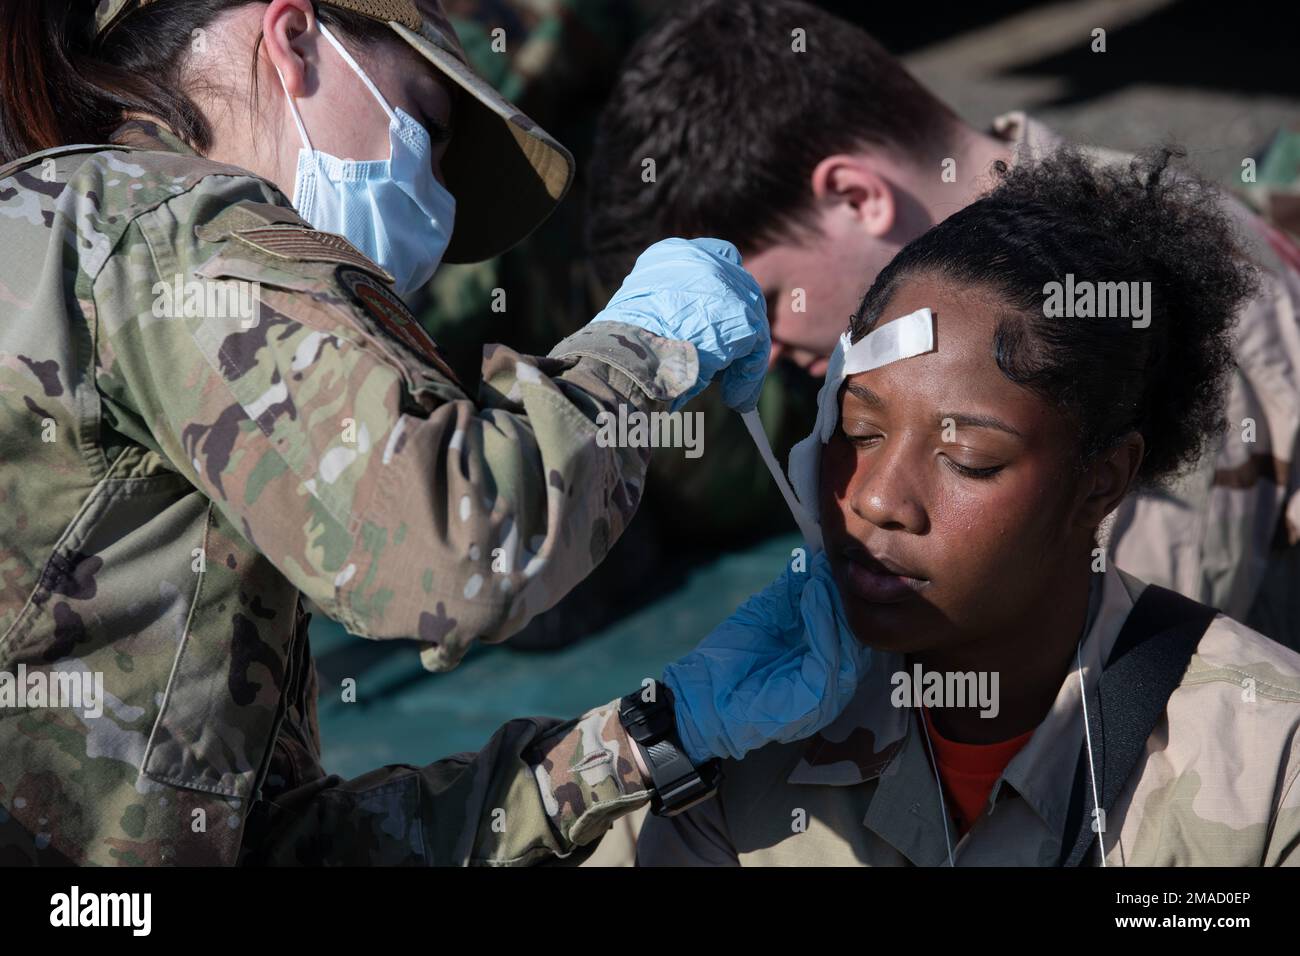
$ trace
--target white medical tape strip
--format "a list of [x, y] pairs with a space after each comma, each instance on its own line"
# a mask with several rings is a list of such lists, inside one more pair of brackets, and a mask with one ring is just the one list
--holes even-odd
[[758, 411], [754, 410], [741, 413], [741, 417], [764, 462], [775, 481], [806, 542], [820, 541], [820, 534], [816, 523], [807, 513], [794, 494], [784, 473], [777, 462], [761, 422]]
[[934, 347], [933, 317], [930, 309], [924, 308], [905, 316], [891, 321], [873, 330], [856, 343], [846, 348], [843, 372], [844, 377], [873, 370], [887, 364], [931, 351]]
[[838, 393], [844, 379], [851, 375], [875, 369], [892, 362], [934, 350], [934, 331], [933, 314], [929, 308], [924, 308], [880, 326], [854, 344], [850, 344], [848, 332], [843, 335], [831, 359], [826, 380], [818, 396], [818, 417], [811, 434], [796, 446], [791, 455], [791, 473], [800, 490], [797, 496], [775, 458], [756, 410], [740, 414], [762, 458], [776, 482], [810, 550], [816, 552], [823, 548], [815, 494], [821, 446], [829, 440], [838, 421]]

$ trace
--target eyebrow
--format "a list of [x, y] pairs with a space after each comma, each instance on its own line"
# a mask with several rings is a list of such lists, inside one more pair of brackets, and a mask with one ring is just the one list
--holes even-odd
[[956, 413], [943, 413], [939, 416], [941, 421], [949, 418], [957, 427], [982, 428], [997, 430], [1019, 438], [1023, 438], [1022, 434], [1011, 425], [993, 416]]
[[851, 382], [846, 385], [846, 391], [852, 394], [865, 404], [874, 408], [882, 409], [885, 405], [885, 402], [878, 394], [868, 387], [860, 383]]
[[[1018, 438], [1023, 438], [1022, 434], [1015, 428], [1001, 419], [990, 415], [957, 413], [942, 413], [938, 416], [940, 421], [951, 420], [956, 427], [983, 428], [1001, 431]], [[846, 390], [867, 406], [881, 410], [886, 406], [884, 399], [866, 385], [859, 383], [848, 383]]]

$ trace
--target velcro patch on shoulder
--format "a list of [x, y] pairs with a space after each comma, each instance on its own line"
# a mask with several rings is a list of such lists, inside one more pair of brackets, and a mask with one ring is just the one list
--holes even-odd
[[353, 266], [391, 283], [394, 279], [387, 271], [361, 252], [346, 239], [335, 234], [322, 232], [305, 225], [287, 224], [262, 225], [233, 232], [230, 237], [276, 259], [287, 261], [312, 261], [338, 263]]
[[383, 331], [403, 344], [433, 366], [460, 388], [459, 380], [434, 341], [419, 323], [403, 301], [386, 282], [377, 281], [374, 276], [343, 264], [335, 270], [340, 285], [365, 314], [376, 321]]
[[287, 224], [309, 228], [293, 208], [267, 203], [245, 201], [228, 206], [211, 219], [195, 228], [195, 233], [201, 240], [215, 242], [223, 240], [239, 232], [273, 224]]

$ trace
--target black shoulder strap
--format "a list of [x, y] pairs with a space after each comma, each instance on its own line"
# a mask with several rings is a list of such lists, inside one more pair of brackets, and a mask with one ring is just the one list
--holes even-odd
[[[1148, 585], [1125, 622], [1100, 677], [1088, 698], [1088, 718], [1101, 807], [1108, 816], [1145, 749], [1146, 742], [1164, 711], [1171, 694], [1180, 683], [1197, 645], [1218, 611], [1163, 587]], [[1081, 866], [1087, 861], [1096, 836], [1092, 824], [1091, 784], [1086, 737], [1076, 767], [1059, 863], [1063, 866]]]

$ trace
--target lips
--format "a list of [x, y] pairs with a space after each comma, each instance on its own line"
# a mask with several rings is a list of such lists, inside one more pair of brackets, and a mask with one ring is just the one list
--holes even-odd
[[868, 603], [881, 604], [894, 604], [912, 599], [930, 584], [929, 579], [919, 572], [905, 566], [888, 556], [873, 554], [858, 544], [843, 550], [844, 566], [844, 576], [849, 589], [855, 596]]

